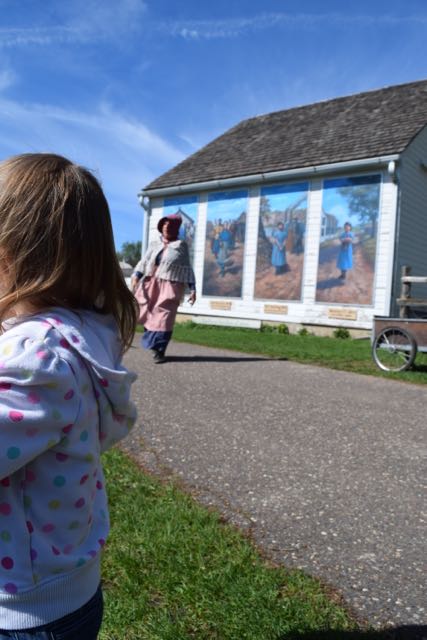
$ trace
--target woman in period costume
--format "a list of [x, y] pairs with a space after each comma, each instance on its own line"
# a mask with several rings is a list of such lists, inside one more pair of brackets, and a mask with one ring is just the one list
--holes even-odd
[[142, 342], [143, 348], [153, 350], [155, 363], [165, 362], [165, 352], [171, 337], [178, 307], [184, 294], [185, 286], [190, 287], [190, 296], [188, 300], [193, 305], [196, 299], [195, 276], [190, 262], [188, 246], [184, 240], [178, 239], [182, 219], [177, 213], [160, 219], [158, 226], [161, 237], [150, 244], [144, 256], [136, 266], [131, 279], [131, 284], [140, 306], [140, 322], [144, 327]]

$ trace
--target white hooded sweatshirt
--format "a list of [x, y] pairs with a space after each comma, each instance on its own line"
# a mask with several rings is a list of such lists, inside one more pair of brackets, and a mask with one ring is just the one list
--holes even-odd
[[85, 311], [78, 313], [56, 308], [47, 312], [23, 318], [7, 326], [0, 338], [0, 629], [23, 629], [49, 623], [78, 609], [94, 595], [100, 582], [100, 554], [109, 530], [108, 511], [100, 453], [128, 434], [136, 418], [136, 410], [130, 399], [130, 387], [136, 376], [122, 366], [117, 327], [111, 317]]

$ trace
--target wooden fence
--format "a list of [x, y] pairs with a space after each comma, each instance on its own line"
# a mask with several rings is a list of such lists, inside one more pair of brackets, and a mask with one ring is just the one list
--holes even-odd
[[417, 298], [413, 298], [411, 295], [412, 284], [427, 284], [427, 277], [419, 276], [411, 276], [411, 267], [403, 265], [401, 275], [401, 291], [400, 298], [398, 298], [397, 302], [400, 307], [400, 318], [407, 318], [409, 314], [409, 307], [427, 307], [427, 299]]

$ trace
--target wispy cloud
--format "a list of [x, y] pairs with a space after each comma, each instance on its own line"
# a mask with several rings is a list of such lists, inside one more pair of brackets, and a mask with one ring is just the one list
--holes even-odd
[[125, 176], [125, 182], [129, 180], [128, 167], [137, 168], [139, 185], [160, 172], [182, 160], [184, 156], [182, 152], [137, 120], [115, 110], [109, 105], [104, 103], [91, 113], [75, 110], [69, 110], [50, 105], [36, 104], [24, 104], [0, 98], [0, 139], [4, 140], [3, 132], [12, 143], [14, 153], [27, 150], [40, 151], [55, 151], [69, 155], [74, 159], [97, 169], [102, 173], [107, 168], [113, 180], [116, 173]]
[[159, 30], [170, 35], [190, 40], [232, 38], [253, 32], [276, 28], [288, 28], [311, 29], [324, 25], [340, 27], [346, 26], [357, 27], [367, 27], [371, 26], [384, 27], [394, 27], [406, 24], [427, 25], [427, 15], [417, 15], [401, 17], [389, 15], [376, 16], [333, 13], [314, 14], [304, 13], [263, 13], [255, 16], [220, 20], [198, 20], [167, 22], [158, 25]]
[[92, 169], [101, 180], [111, 207], [117, 246], [128, 239], [139, 239], [142, 225], [142, 213], [136, 196], [139, 190], [155, 177], [184, 158], [185, 154], [151, 130], [143, 123], [104, 103], [92, 112], [62, 109], [51, 105], [18, 102], [0, 98], [0, 159], [16, 153], [46, 151], [59, 153]]
[[0, 28], [0, 47], [6, 48], [19, 47], [31, 45], [39, 45], [43, 46], [68, 42], [73, 43], [81, 42], [87, 39], [88, 35], [77, 28], [65, 26], [56, 26], [52, 27], [11, 28]]
[[0, 47], [4, 48], [23, 47], [31, 45], [40, 46], [48, 46], [58, 44], [77, 44], [97, 42], [108, 39], [120, 40], [126, 32], [127, 37], [142, 27], [142, 23], [146, 8], [146, 3], [142, 0], [122, 0], [118, 3], [108, 1], [102, 2], [98, 0], [75, 0], [65, 3], [55, 3], [55, 24], [45, 24], [48, 5], [44, 7], [44, 11], [40, 15], [40, 19], [29, 27], [4, 26], [0, 28]]
[[[141, 28], [143, 18], [146, 12], [147, 6], [144, 0], [72, 0], [61, 4], [58, 15], [67, 24], [85, 34], [101, 38], [116, 38], [130, 35]], [[55, 7], [59, 4], [54, 0]]]
[[14, 72], [9, 69], [0, 69], [0, 91], [3, 91], [11, 86], [15, 83], [16, 79], [16, 75]]

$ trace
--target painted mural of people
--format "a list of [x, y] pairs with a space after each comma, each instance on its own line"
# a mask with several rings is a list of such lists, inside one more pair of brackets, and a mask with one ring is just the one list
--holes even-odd
[[297, 218], [294, 218], [292, 223], [293, 227], [294, 239], [292, 252], [297, 255], [301, 254], [304, 250], [303, 245], [303, 240], [305, 231], [305, 227], [304, 223]]
[[225, 242], [219, 240], [218, 243], [219, 243], [218, 252], [216, 256], [216, 261], [220, 271], [220, 276], [224, 278], [225, 274], [226, 263], [228, 256], [228, 251]]
[[222, 225], [215, 223], [213, 230], [211, 241], [211, 250], [216, 260], [219, 251], [220, 245], [219, 235], [221, 230], [222, 230]]
[[233, 222], [231, 222], [229, 226], [229, 230], [231, 235], [230, 248], [232, 250], [236, 249], [235, 248], [236, 238], [236, 224]]
[[225, 224], [219, 234], [219, 240], [224, 246], [226, 252], [229, 253], [227, 252], [231, 249], [232, 241], [232, 235], [229, 229], [227, 224]]
[[353, 250], [352, 246], [354, 237], [352, 231], [352, 227], [351, 223], [347, 221], [344, 225], [344, 230], [339, 237], [341, 244], [337, 259], [337, 268], [341, 270], [340, 279], [345, 280], [348, 270], [352, 269], [353, 265]]
[[272, 243], [271, 265], [275, 268], [275, 275], [279, 275], [290, 269], [288, 268], [286, 256], [286, 241], [288, 234], [283, 222], [278, 222], [276, 229], [271, 233]]

